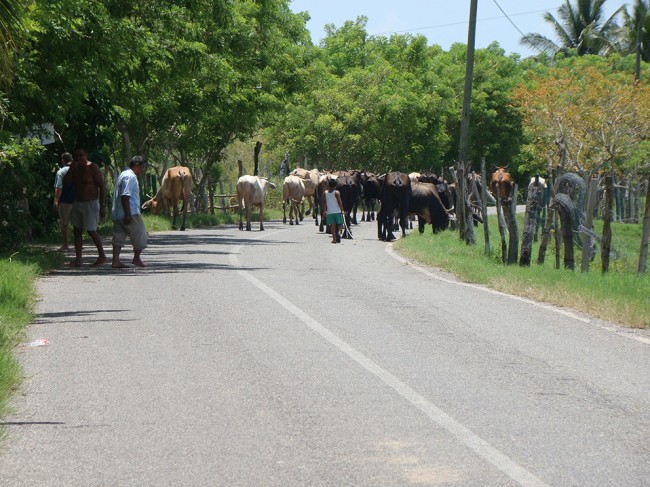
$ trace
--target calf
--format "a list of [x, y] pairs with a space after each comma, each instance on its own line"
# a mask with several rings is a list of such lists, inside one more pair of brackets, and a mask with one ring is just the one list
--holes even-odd
[[247, 221], [246, 228], [247, 232], [251, 230], [251, 217], [252, 207], [256, 206], [259, 207], [259, 213], [260, 231], [264, 231], [263, 222], [263, 209], [266, 192], [268, 188], [275, 189], [276, 185], [272, 183], [267, 179], [256, 176], [245, 175], [239, 178], [236, 188], [240, 215], [239, 229], [243, 231], [243, 210], [246, 209]]

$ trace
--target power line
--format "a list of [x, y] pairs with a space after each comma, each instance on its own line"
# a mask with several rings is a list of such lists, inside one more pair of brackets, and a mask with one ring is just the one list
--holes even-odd
[[[392, 33], [398, 33], [411, 32], [415, 31], [433, 29], [467, 24], [467, 21], [459, 21], [457, 22], [414, 28], [399, 30], [391, 30], [377, 33], [373, 35], [380, 35]], [[506, 18], [512, 23], [512, 20], [503, 11], [500, 6], [499, 9], [505, 14], [501, 16], [483, 18], [476, 21], [481, 22], [501, 19]], [[546, 12], [550, 9], [542, 9], [544, 10], [539, 10], [523, 12], [509, 15], [512, 17], [520, 16], [538, 13]]]
[[495, 4], [507, 19], [520, 34], [521, 34], [523, 38], [525, 35], [505, 12], [496, 0], [493, 0]]

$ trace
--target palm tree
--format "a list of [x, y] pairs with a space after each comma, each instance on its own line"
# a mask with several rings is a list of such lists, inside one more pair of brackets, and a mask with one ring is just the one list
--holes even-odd
[[620, 53], [627, 54], [637, 52], [642, 60], [646, 62], [650, 62], [650, 0], [636, 0], [632, 12], [628, 12], [627, 7], [623, 11], [623, 24], [620, 29], [619, 47]]
[[613, 50], [615, 39], [615, 34], [618, 28], [615, 19], [624, 8], [622, 5], [617, 11], [604, 21], [604, 5], [606, 0], [576, 0], [575, 5], [568, 0], [558, 8], [557, 14], [558, 19], [549, 12], [544, 13], [544, 20], [551, 25], [558, 40], [558, 43], [538, 33], [530, 33], [521, 38], [521, 43], [539, 51], [554, 55], [561, 51], [575, 49], [578, 55], [593, 54], [604, 55]]
[[15, 36], [22, 28], [21, 19], [21, 15], [25, 8], [26, 0], [0, 0], [0, 82], [5, 88], [10, 85], [11, 79], [12, 58], [15, 48]]

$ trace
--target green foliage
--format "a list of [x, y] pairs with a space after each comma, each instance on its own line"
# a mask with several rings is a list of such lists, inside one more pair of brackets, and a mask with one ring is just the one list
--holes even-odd
[[43, 151], [42, 147], [34, 140], [25, 139], [17, 143], [9, 133], [0, 131], [0, 249], [9, 248], [22, 243], [31, 238], [33, 234], [45, 234], [49, 229], [53, 220], [52, 207], [52, 189], [54, 178], [52, 170], [55, 166], [46, 164], [39, 156]]

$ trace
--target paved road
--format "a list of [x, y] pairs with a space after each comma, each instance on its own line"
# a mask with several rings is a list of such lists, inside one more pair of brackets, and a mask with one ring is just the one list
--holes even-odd
[[38, 320], [28, 331], [30, 339], [47, 338], [49, 347], [24, 347], [19, 351], [28, 378], [14, 404], [15, 412], [5, 419], [7, 434], [0, 452], [0, 486], [365, 486], [448, 485], [477, 486], [545, 485], [646, 486], [650, 483], [650, 336], [645, 332], [625, 330], [570, 311], [544, 306], [458, 283], [444, 274], [400, 260], [387, 245], [376, 241], [374, 225], [362, 223], [355, 231], [356, 241], [333, 245], [311, 225], [292, 227], [270, 222], [264, 232], [241, 232], [232, 227], [155, 235], [143, 257], [151, 266], [143, 270], [65, 270], [39, 280]]

